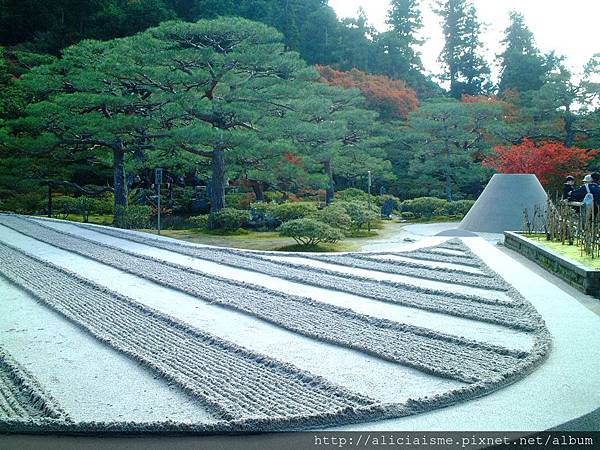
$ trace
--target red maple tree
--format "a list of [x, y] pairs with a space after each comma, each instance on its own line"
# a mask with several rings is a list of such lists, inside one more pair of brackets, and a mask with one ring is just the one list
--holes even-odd
[[378, 111], [384, 118], [399, 119], [406, 119], [409, 112], [416, 110], [419, 104], [417, 96], [415, 91], [406, 85], [405, 81], [399, 80], [394, 80], [382, 75], [371, 75], [357, 69], [353, 69], [349, 71], [339, 71], [329, 66], [315, 65], [316, 69], [322, 76], [321, 81], [328, 84], [345, 88], [355, 88], [359, 89], [367, 101], [368, 106]]
[[567, 175], [579, 176], [583, 175], [588, 163], [597, 156], [600, 150], [595, 150], [567, 147], [561, 143], [545, 142], [537, 144], [532, 140], [525, 138], [521, 144], [509, 146], [496, 146], [493, 150], [494, 154], [483, 161], [483, 165], [501, 173], [516, 173], [535, 174], [545, 188], [557, 188], [562, 184]]

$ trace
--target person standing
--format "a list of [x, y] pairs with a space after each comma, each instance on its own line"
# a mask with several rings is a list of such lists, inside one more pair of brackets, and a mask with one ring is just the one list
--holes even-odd
[[[582, 202], [585, 204], [581, 207], [591, 214], [591, 208], [589, 211], [587, 207], [593, 205], [594, 217], [598, 216], [600, 205], [600, 173], [595, 172], [590, 175], [586, 175], [583, 181], [587, 183], [571, 192], [568, 198], [569, 201]], [[592, 194], [593, 200], [588, 206], [588, 194]], [[589, 176], [590, 181], [587, 182]]]
[[563, 200], [567, 200], [569, 197], [571, 193], [575, 188], [574, 186], [575, 180], [573, 176], [569, 175], [568, 177], [567, 175], [565, 182], [563, 186]]

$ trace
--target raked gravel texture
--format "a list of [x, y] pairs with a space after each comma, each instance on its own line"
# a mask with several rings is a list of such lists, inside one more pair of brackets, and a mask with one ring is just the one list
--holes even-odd
[[[419, 328], [363, 316], [341, 308], [333, 308], [307, 299], [291, 296], [283, 296], [283, 302], [294, 302], [294, 313], [298, 307], [303, 319], [306, 306], [312, 307], [321, 317], [319, 329], [312, 311], [300, 325], [291, 325], [296, 332], [313, 334], [316, 339], [330, 342], [339, 339], [338, 345], [345, 345], [387, 358], [395, 358], [405, 364], [421, 364], [420, 369], [471, 382], [468, 386], [451, 390], [443, 394], [417, 399], [401, 404], [377, 404], [364, 396], [350, 393], [346, 390], [305, 372], [304, 376], [318, 380], [330, 389], [337, 390], [346, 401], [335, 411], [328, 410], [310, 411], [311, 405], [294, 398], [290, 402], [298, 402], [308, 409], [300, 416], [273, 416], [274, 405], [260, 405], [266, 417], [262, 417], [253, 410], [249, 416], [228, 416], [224, 411], [223, 422], [196, 424], [171, 423], [82, 423], [66, 426], [72, 430], [89, 431], [202, 431], [291, 429], [317, 425], [329, 425], [409, 415], [483, 395], [515, 381], [530, 371], [546, 357], [550, 348], [550, 338], [539, 316], [521, 298], [515, 298], [507, 311], [516, 309], [528, 318], [528, 327], [535, 336], [532, 350], [526, 353], [471, 341]], [[221, 281], [230, 289], [238, 289], [237, 294], [245, 297], [256, 291], [259, 298], [278, 295], [281, 303], [282, 294], [247, 284], [211, 277], [151, 258], [137, 256], [134, 261], [131, 254], [121, 252], [106, 260], [111, 264], [125, 257], [127, 264], [121, 269], [133, 274], [132, 266], [143, 266], [148, 263], [151, 270], [165, 265], [168, 269], [163, 275], [176, 279], [174, 270], [184, 270], [187, 279], [196, 281], [202, 277], [204, 282], [210, 283], [211, 295], [213, 285]], [[73, 237], [66, 233], [60, 233], [60, 242], [50, 243], [88, 257], [100, 248], [103, 253], [117, 252], [113, 248]], [[61, 269], [26, 255], [31, 264], [36, 263], [88, 286], [111, 298], [118, 298], [130, 306], [144, 310], [148, 308], [93, 284]], [[36, 226], [33, 233], [28, 234], [27, 227], [36, 225], [13, 216], [2, 216], [5, 226], [14, 219], [10, 228], [45, 242], [52, 233], [47, 228]], [[207, 335], [153, 310], [150, 318], [164, 318], [169, 328]], [[332, 339], [328, 332], [340, 324], [351, 329], [350, 342], [344, 342], [341, 335]], [[150, 332], [155, 325], [141, 327], [124, 322], [109, 332], [120, 333], [129, 325], [136, 332]], [[51, 289], [31, 275], [28, 279], [42, 289]], [[33, 431], [39, 428], [21, 425], [10, 428]], [[183, 363], [176, 359], [172, 370], [177, 373]], [[125, 343], [131, 339], [131, 334], [120, 334]], [[65, 429], [47, 423], [45, 429]], [[71, 240], [72, 249], [64, 248], [64, 242]], [[151, 344], [142, 339], [135, 342], [142, 346]], [[229, 349], [232, 344], [214, 338]], [[106, 321], [112, 320], [111, 311], [106, 311]], [[249, 312], [258, 317], [265, 311]], [[275, 304], [266, 301], [265, 310]], [[76, 319], [79, 324], [87, 318], [80, 317]], [[413, 291], [412, 296], [427, 295]], [[190, 370], [204, 370], [196, 367], [192, 364]], [[394, 342], [395, 352], [387, 343]], [[440, 297], [437, 302], [449, 301]], [[73, 299], [76, 305], [83, 300]], [[52, 294], [50, 300], [57, 301]], [[93, 326], [101, 326], [94, 321]], [[162, 374], [168, 378], [172, 375]]]
[[44, 389], [39, 382], [14, 360], [9, 353], [0, 348], [0, 418], [5, 417], [9, 419], [34, 422], [38, 419], [59, 419], [68, 420], [68, 416], [59, 405]]
[[[334, 272], [314, 268], [309, 265], [301, 265], [278, 261], [274, 263], [271, 259], [275, 253], [259, 251], [246, 252], [235, 249], [203, 246], [192, 246], [179, 242], [161, 240], [108, 227], [102, 227], [78, 223], [71, 223], [75, 226], [111, 236], [161, 248], [178, 253], [198, 258], [238, 267], [242, 264], [246, 269], [268, 274], [275, 274], [280, 278], [307, 283], [309, 279], [306, 275], [306, 271], [317, 271], [321, 274], [339, 275]], [[411, 262], [393, 262], [383, 270], [383, 265], [379, 264], [375, 267], [364, 267], [370, 270], [378, 270], [453, 284], [459, 284], [486, 289], [505, 290], [509, 288], [507, 284], [488, 269], [475, 255], [468, 251], [458, 240], [451, 248], [457, 248], [466, 252], [466, 264], [461, 258], [461, 263], [470, 267], [481, 268], [486, 273], [476, 274], [462, 270], [458, 267], [453, 269], [432, 268], [420, 263], [418, 259]], [[334, 255], [336, 259], [335, 263], [343, 265], [341, 261], [353, 261], [346, 266], [359, 268], [366, 263], [349, 260], [347, 258], [363, 258], [368, 262], [370, 253], [348, 253], [341, 255]], [[292, 256], [324, 261], [330, 256], [316, 254], [277, 252], [277, 256], [285, 257]], [[335, 279], [327, 287], [338, 290], [345, 288], [340, 279]], [[410, 289], [423, 290], [417, 287], [400, 283], [393, 283]], [[244, 263], [230, 264], [234, 258]], [[352, 276], [357, 280], [364, 280], [364, 277]], [[447, 296], [447, 291], [442, 294]]]
[[305, 255], [304, 258], [340, 265], [357, 268], [404, 275], [455, 284], [460, 284], [468, 286], [478, 286], [482, 288], [501, 290], [506, 290], [507, 288], [505, 283], [489, 274], [475, 274], [461, 270], [460, 268], [433, 268], [417, 262], [395, 261], [381, 261], [360, 253], [355, 254], [337, 255], [328, 255], [324, 256], [318, 255]]
[[[234, 250], [204, 247], [195, 247], [171, 242], [154, 244], [158, 241], [151, 238], [139, 237], [140, 242], [150, 245], [155, 245], [168, 250], [234, 267], [258, 272], [288, 280], [374, 299], [456, 316], [497, 324], [529, 332], [539, 327], [539, 315], [518, 294], [498, 277], [497, 284], [504, 286], [511, 300], [492, 299], [474, 295], [468, 295], [420, 287], [408, 284], [384, 280], [376, 280], [349, 274], [342, 274], [331, 270], [271, 260], [272, 255], [261, 257], [259, 252], [246, 253]], [[96, 246], [120, 252], [124, 256], [147, 259], [156, 262], [155, 258], [143, 256], [77, 236], [71, 233], [57, 230], [38, 221], [5, 215], [0, 217], [0, 223], [24, 234], [67, 250], [91, 257], [90, 249], [81, 250], [76, 247], [85, 244], [95, 249], [99, 259], [105, 258], [105, 252]], [[159, 261], [164, 265], [168, 265], [204, 276], [208, 275], [175, 264]], [[128, 264], [122, 263], [123, 269], [131, 273], [136, 269], [133, 262]], [[483, 262], [477, 258], [472, 262], [485, 269]], [[106, 229], [107, 234], [119, 233], [118, 229]], [[130, 233], [122, 233], [121, 236], [129, 239]], [[66, 248], [67, 242], [75, 242], [72, 247]], [[92, 227], [96, 231], [101, 227]], [[111, 261], [110, 265], [119, 264]], [[232, 281], [220, 279], [226, 282]]]
[[236, 345], [188, 326], [179, 321], [64, 270], [4, 244], [0, 244], [0, 257], [5, 262], [0, 270], [2, 275], [103, 342], [151, 368], [163, 377], [176, 384], [196, 398], [222, 420], [248, 425], [250, 421], [290, 424], [293, 428], [295, 420], [309, 426], [321, 425], [330, 420], [342, 422], [345, 415], [354, 416], [356, 411], [375, 412], [379, 409], [374, 400], [330, 383], [322, 378], [259, 354], [252, 353]]
[[[117, 249], [67, 235], [25, 221], [15, 230], [37, 239], [189, 294], [201, 299], [241, 311], [292, 331], [327, 342], [363, 351], [387, 360], [401, 363], [428, 373], [468, 383], [481, 381], [499, 376], [520, 360], [528, 356], [526, 352], [507, 349], [437, 332], [427, 329], [358, 314], [351, 310], [319, 302], [303, 297], [288, 295], [264, 288], [217, 277], [209, 277], [181, 266], [166, 264], [152, 258], [124, 253]], [[323, 327], [322, 323], [328, 323], [329, 327]]]

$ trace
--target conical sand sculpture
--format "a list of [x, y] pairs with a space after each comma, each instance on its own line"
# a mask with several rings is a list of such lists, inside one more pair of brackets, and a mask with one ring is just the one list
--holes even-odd
[[457, 228], [468, 231], [478, 232], [501, 233], [505, 231], [524, 231], [524, 210], [528, 208], [529, 218], [533, 216], [536, 206], [540, 207], [540, 213], [544, 213], [547, 201], [547, 195], [536, 176], [532, 174], [495, 174], [490, 181], [479, 198]]

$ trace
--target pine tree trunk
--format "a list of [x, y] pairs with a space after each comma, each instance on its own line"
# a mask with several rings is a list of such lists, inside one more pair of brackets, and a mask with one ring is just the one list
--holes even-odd
[[335, 195], [335, 186], [333, 176], [333, 171], [332, 162], [330, 158], [329, 160], [325, 161], [324, 166], [326, 174], [328, 178], [328, 184], [326, 192], [326, 205], [330, 205], [333, 200]]
[[254, 180], [250, 180], [250, 183], [256, 198], [257, 203], [258, 202], [264, 202], [265, 198], [264, 193], [264, 186], [262, 182]]
[[122, 226], [123, 222], [123, 216], [127, 208], [127, 185], [125, 175], [125, 169], [124, 165], [125, 153], [122, 141], [119, 141], [113, 149], [113, 167], [114, 189], [114, 200], [115, 214], [114, 221], [117, 226]]
[[223, 149], [214, 149], [212, 152], [212, 167], [211, 190], [210, 194], [211, 200], [211, 214], [220, 210], [225, 207], [225, 154]]
[[575, 131], [573, 126], [574, 118], [567, 110], [567, 115], [564, 120], [565, 139], [564, 143], [565, 147], [569, 148], [573, 147], [575, 135]]

